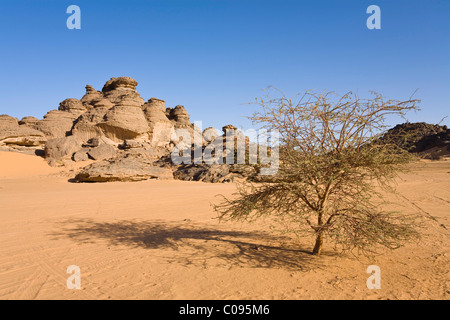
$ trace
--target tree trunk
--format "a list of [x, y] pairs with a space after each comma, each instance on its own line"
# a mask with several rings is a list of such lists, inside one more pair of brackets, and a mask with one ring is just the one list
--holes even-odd
[[[317, 230], [316, 242], [312, 253], [315, 255], [320, 255], [322, 250], [323, 242], [323, 234], [321, 230]], [[322, 227], [323, 223], [323, 209], [321, 209], [318, 213], [318, 226], [321, 227]]]
[[323, 237], [322, 233], [318, 233], [316, 238], [316, 242], [312, 253], [314, 254], [312, 255], [320, 255], [322, 250], [323, 242]]

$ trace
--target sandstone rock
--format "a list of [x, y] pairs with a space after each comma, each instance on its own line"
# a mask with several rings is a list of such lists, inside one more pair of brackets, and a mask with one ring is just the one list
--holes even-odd
[[219, 135], [216, 129], [212, 127], [210, 127], [203, 130], [202, 134], [203, 140], [203, 144], [204, 146], [214, 141]]
[[76, 175], [75, 180], [82, 182], [98, 182], [121, 181], [138, 181], [152, 179], [158, 179], [162, 180], [173, 179], [173, 175], [170, 169], [153, 166], [150, 161], [130, 157], [126, 158], [122, 158], [106, 161], [96, 162], [82, 169], [82, 171]]
[[173, 109], [171, 109], [169, 117], [169, 119], [173, 121], [175, 125], [175, 128], [184, 128], [191, 127], [191, 125], [189, 115], [183, 105], [178, 105]]
[[145, 100], [141, 98], [138, 92], [136, 91], [137, 81], [129, 77], [120, 77], [118, 78], [112, 78], [106, 82], [102, 90], [104, 97], [109, 100], [114, 104], [117, 104], [125, 100], [129, 100], [123, 105], [141, 106], [144, 104]]
[[115, 78], [113, 77], [105, 83], [104, 88], [103, 86], [102, 92], [106, 92], [114, 90], [119, 88], [126, 89], [136, 90], [137, 82], [137, 81], [132, 78], [128, 77], [123, 77]]
[[115, 105], [112, 102], [107, 99], [101, 99], [94, 104], [94, 108], [104, 108], [109, 109], [113, 107]]
[[84, 148], [94, 148], [99, 146], [100, 144], [100, 139], [98, 138], [90, 138], [86, 143], [81, 146]]
[[256, 176], [258, 172], [257, 171], [254, 166], [242, 164], [234, 164], [229, 166], [229, 171], [240, 175], [243, 177], [248, 178], [252, 178]]
[[[142, 158], [150, 161], [153, 163], [159, 162], [159, 160], [163, 157], [167, 155], [167, 150], [164, 148], [153, 148], [145, 149], [145, 147], [143, 148], [136, 148], [126, 149], [125, 152], [126, 156], [130, 156]], [[161, 162], [156, 166], [171, 168], [172, 166], [168, 163]]]
[[218, 134], [217, 130], [213, 127], [209, 127], [202, 131], [203, 138], [209, 142], [213, 141], [218, 135]]
[[82, 98], [80, 101], [86, 106], [89, 107], [96, 105], [94, 104], [101, 100], [104, 99], [102, 93], [96, 90], [91, 86], [90, 85], [86, 85], [86, 93]]
[[224, 182], [229, 174], [229, 166], [227, 165], [213, 164], [215, 165], [208, 166], [206, 170], [202, 172], [198, 175], [198, 179], [199, 181], [215, 183], [216, 182]]
[[14, 125], [19, 125], [19, 122], [17, 118], [12, 117], [8, 115], [2, 114], [4, 115], [0, 115], [0, 127], [6, 127]]
[[119, 148], [124, 149], [142, 148], [143, 146], [144, 145], [140, 142], [133, 140], [126, 139], [120, 146], [119, 144]]
[[18, 126], [14, 128], [4, 129], [0, 129], [0, 145], [4, 144], [5, 145], [32, 146], [44, 146], [47, 140], [43, 133], [41, 132], [25, 126]]
[[[194, 155], [202, 154], [209, 146], [218, 147], [213, 151], [223, 158], [232, 151], [225, 147], [233, 145], [224, 136], [219, 136], [215, 128], [208, 128], [202, 132], [200, 128], [190, 122], [189, 114], [183, 106], [179, 105], [174, 108], [166, 108], [164, 100], [152, 98], [145, 103], [136, 90], [137, 81], [129, 77], [112, 78], [106, 82], [101, 92], [96, 90], [91, 85], [86, 85], [86, 94], [79, 100], [71, 98], [61, 102], [58, 109], [48, 112], [42, 120], [31, 117], [24, 117], [20, 122], [15, 118], [5, 115], [0, 116], [0, 145], [8, 145], [2, 148], [17, 150], [39, 148], [45, 144], [45, 155], [50, 165], [63, 165], [73, 161], [85, 161], [89, 159], [96, 161], [93, 165], [84, 169], [78, 177], [80, 181], [134, 181], [152, 178], [172, 178], [172, 168], [176, 169], [177, 179], [210, 182], [227, 182], [237, 178], [250, 179], [256, 175], [254, 167], [233, 165], [182, 165], [176, 166], [172, 163], [171, 154], [172, 148], [184, 146]], [[236, 143], [242, 134], [234, 126], [228, 125], [223, 130], [229, 129], [232, 133], [232, 141]], [[183, 138], [173, 132], [183, 130], [188, 135]]]
[[110, 145], [106, 144], [102, 144], [97, 147], [93, 148], [88, 151], [88, 154], [92, 159], [97, 160], [102, 160], [109, 159], [115, 156], [116, 152], [117, 152], [115, 148]]
[[228, 131], [229, 133], [230, 134], [235, 133], [237, 129], [238, 128], [234, 126], [229, 124], [229, 125], [224, 126], [222, 129], [222, 130], [225, 135], [226, 135]]
[[[166, 110], [165, 103], [165, 101], [157, 98], [152, 97], [154, 98], [150, 98], [147, 103], [144, 104], [144, 109], [150, 107], [159, 110], [165, 114]], [[167, 119], [167, 116], [166, 117]]]
[[173, 108], [169, 107], [167, 107], [165, 113], [166, 117], [170, 120], [172, 120], [171, 115], [171, 114], [173, 110]]
[[143, 105], [143, 110], [149, 126], [149, 139], [154, 146], [161, 147], [168, 146], [171, 140], [172, 135], [174, 131], [174, 126], [172, 122], [168, 119], [165, 113], [165, 102], [162, 100], [154, 98], [151, 98], [148, 102]]
[[62, 160], [67, 159], [71, 159], [73, 154], [79, 150], [82, 149], [82, 145], [83, 141], [79, 136], [67, 136], [69, 137], [57, 138], [48, 141], [45, 146], [45, 156], [47, 159]]
[[70, 99], [66, 99], [60, 103], [58, 110], [61, 111], [71, 112], [80, 114], [85, 112], [87, 109], [82, 103], [80, 100], [72, 98], [68, 98]]
[[110, 109], [104, 116], [104, 121], [96, 125], [101, 128], [105, 136], [114, 141], [120, 142], [126, 139], [136, 139], [144, 136], [150, 129], [141, 107], [119, 104]]
[[198, 181], [198, 178], [201, 173], [206, 170], [206, 169], [205, 165], [181, 165], [173, 174], [175, 179], [186, 181]]
[[45, 115], [43, 120], [41, 120], [35, 124], [34, 129], [38, 130], [44, 133], [48, 139], [59, 138], [64, 137], [70, 135], [72, 127], [74, 122], [79, 116], [79, 114], [75, 113], [56, 110], [52, 110]]
[[23, 125], [27, 126], [32, 127], [41, 120], [31, 116], [26, 116], [28, 117], [24, 117], [19, 121], [19, 125]]
[[96, 106], [83, 114], [79, 117], [75, 121], [71, 131], [71, 135], [78, 135], [83, 137], [83, 140], [87, 140], [91, 138], [100, 137], [104, 135], [104, 134], [101, 128], [96, 125], [103, 121], [105, 116], [109, 109], [106, 107], [97, 107], [97, 103]]
[[43, 146], [47, 140], [44, 134], [41, 132], [25, 125], [19, 125], [19, 121], [15, 118], [10, 116], [4, 115], [0, 115], [0, 145], [12, 145], [29, 147], [34, 146]]
[[85, 161], [89, 160], [89, 158], [88, 153], [87, 153], [89, 149], [85, 148], [82, 149], [78, 151], [73, 154], [73, 160], [77, 162], [80, 161]]
[[216, 183], [217, 182], [226, 182], [230, 181], [230, 173], [228, 165], [223, 165], [217, 164], [209, 166], [210, 165], [198, 165], [192, 164], [190, 165], [181, 165], [174, 173], [174, 178], [179, 180], [192, 181], [199, 181]]

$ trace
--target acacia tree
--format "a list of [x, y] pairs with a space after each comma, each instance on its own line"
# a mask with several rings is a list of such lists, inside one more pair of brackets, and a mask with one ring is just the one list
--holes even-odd
[[371, 99], [362, 99], [350, 92], [339, 98], [333, 93], [327, 92], [320, 94], [309, 92], [290, 99], [276, 89], [278, 97], [272, 99], [271, 90], [267, 96], [256, 101], [262, 109], [249, 118], [266, 129], [279, 131], [279, 172], [264, 183], [245, 183], [239, 186], [237, 193], [214, 206], [221, 219], [234, 219], [251, 221], [263, 217], [269, 217], [286, 231], [302, 237], [306, 233], [315, 236], [315, 244], [312, 251], [316, 256], [321, 253], [326, 238], [342, 249], [357, 249], [359, 253], [370, 254], [379, 245], [393, 249], [399, 247], [406, 240], [418, 235], [413, 225], [406, 216], [396, 212], [384, 211], [380, 203], [382, 196], [378, 190], [396, 191], [392, 185], [393, 180], [414, 157], [389, 141], [378, 139], [386, 129], [385, 121], [388, 115], [403, 115], [407, 111], [417, 109], [418, 100], [410, 99], [406, 101], [386, 100], [380, 94], [373, 92]]

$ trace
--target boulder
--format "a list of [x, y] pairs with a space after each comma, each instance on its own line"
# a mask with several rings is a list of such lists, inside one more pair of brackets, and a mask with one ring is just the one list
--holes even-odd
[[99, 146], [100, 144], [101, 143], [99, 138], [90, 138], [86, 143], [81, 146], [84, 148], [94, 148]]
[[45, 157], [50, 160], [60, 160], [71, 159], [74, 153], [81, 149], [82, 149], [82, 145], [83, 141], [79, 136], [67, 136], [69, 137], [58, 138], [52, 139], [47, 142], [45, 146]]
[[117, 151], [116, 150], [113, 146], [106, 144], [102, 144], [89, 150], [87, 153], [92, 159], [97, 160], [102, 160], [109, 159], [115, 156]]
[[100, 182], [123, 181], [139, 181], [151, 179], [158, 179], [162, 180], [173, 179], [173, 175], [171, 170], [167, 168], [157, 167], [153, 165], [151, 161], [132, 157], [125, 158], [121, 158], [112, 160], [96, 162], [84, 168], [76, 175], [75, 180], [82, 182]]
[[73, 161], [79, 162], [80, 161], [85, 161], [89, 160], [88, 151], [90, 150], [86, 148], [82, 148], [84, 149], [79, 150], [73, 154]]

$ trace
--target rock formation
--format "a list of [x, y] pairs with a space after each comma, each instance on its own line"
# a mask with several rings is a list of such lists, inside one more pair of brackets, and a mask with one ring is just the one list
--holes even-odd
[[[32, 117], [24, 117], [20, 122], [15, 118], [6, 115], [0, 116], [0, 146], [11, 149], [24, 148], [40, 148], [51, 166], [63, 165], [69, 161], [81, 162], [89, 160], [93, 163], [82, 169], [76, 177], [77, 181], [93, 182], [108, 181], [135, 181], [154, 178], [167, 179], [195, 180], [209, 182], [226, 182], [238, 178], [250, 178], [257, 175], [257, 170], [250, 166], [238, 167], [219, 164], [210, 166], [204, 163], [187, 165], [176, 165], [172, 163], [170, 155], [174, 146], [181, 141], [174, 133], [178, 130], [184, 130], [193, 141], [201, 141], [202, 145], [191, 145], [188, 141], [184, 142], [187, 148], [196, 148], [203, 152], [208, 146], [219, 148], [227, 145], [225, 134], [220, 137], [214, 128], [208, 128], [202, 132], [199, 128], [190, 122], [190, 117], [184, 106], [178, 105], [173, 108], [166, 107], [164, 99], [152, 98], [146, 102], [136, 90], [137, 81], [129, 77], [119, 77], [108, 80], [100, 91], [86, 84], [86, 92], [80, 100], [73, 98], [66, 99], [60, 103], [58, 108], [47, 113], [42, 120]], [[234, 139], [242, 134], [232, 124], [223, 128], [224, 132], [229, 129]], [[226, 157], [228, 151], [217, 149], [219, 157]]]
[[450, 130], [446, 126], [434, 125], [422, 122], [416, 123], [409, 123], [400, 124], [388, 130], [380, 139], [383, 142], [388, 143], [392, 143], [403, 149], [410, 151], [408, 152], [416, 153], [425, 158], [432, 159], [439, 159], [441, 156], [450, 155]]
[[148, 122], [150, 128], [149, 133], [149, 139], [153, 146], [161, 147], [165, 147], [169, 145], [175, 127], [173, 123], [167, 118], [166, 114], [165, 101], [156, 98], [152, 98], [147, 101], [143, 106], [143, 110], [146, 118]]
[[122, 181], [138, 181], [152, 179], [168, 180], [173, 179], [172, 169], [154, 166], [152, 161], [142, 158], [128, 156], [116, 159], [112, 159], [93, 163], [84, 168], [76, 175], [75, 180], [82, 182], [99, 182]]
[[41, 147], [46, 144], [47, 139], [44, 134], [40, 131], [33, 129], [32, 126], [28, 125], [26, 119], [24, 123], [22, 120], [20, 125], [18, 119], [7, 115], [0, 115], [0, 146], [19, 147], [37, 147]]

